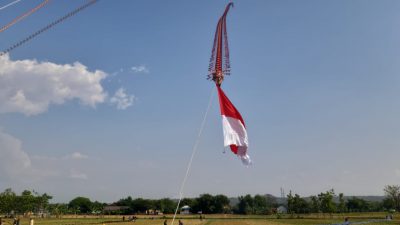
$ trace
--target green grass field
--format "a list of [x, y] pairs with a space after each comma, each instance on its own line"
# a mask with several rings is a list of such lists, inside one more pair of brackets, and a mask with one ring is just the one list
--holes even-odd
[[[229, 215], [205, 215], [206, 218], [200, 221], [197, 216], [179, 216], [175, 221], [174, 225], [178, 225], [179, 218], [186, 225], [293, 225], [322, 225], [343, 223], [345, 217], [349, 217], [351, 222], [355, 224], [386, 225], [400, 225], [400, 214], [395, 214], [393, 221], [387, 221], [369, 222], [372, 220], [383, 219], [386, 215], [383, 213], [359, 213], [357, 214], [345, 214], [329, 216], [330, 215], [300, 215], [298, 219], [295, 215], [292, 219], [288, 214], [279, 219], [275, 216], [251, 216]], [[146, 216], [137, 216], [140, 218], [134, 222], [122, 222], [122, 216], [107, 216], [102, 218], [91, 216], [65, 216], [62, 218], [35, 218], [35, 225], [104, 225], [163, 225], [164, 218], [158, 216], [154, 217]], [[29, 219], [22, 217], [20, 225], [29, 225]], [[12, 225], [12, 219], [3, 219], [3, 225]], [[171, 225], [172, 217], [171, 215], [165, 215], [169, 225]]]

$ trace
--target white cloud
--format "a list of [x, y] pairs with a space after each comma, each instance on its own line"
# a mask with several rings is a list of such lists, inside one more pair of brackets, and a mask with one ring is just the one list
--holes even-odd
[[108, 75], [104, 72], [99, 70], [92, 72], [87, 69], [87, 67], [78, 62], [72, 64], [57, 64], [50, 62], [39, 62], [35, 60], [11, 60], [8, 55], [0, 56], [0, 113], [17, 112], [27, 115], [36, 115], [47, 111], [50, 104], [63, 104], [66, 100], [78, 99], [82, 104], [94, 107], [99, 103], [103, 103], [106, 99], [107, 95], [100, 82]]
[[131, 70], [135, 73], [148, 73], [150, 72], [148, 68], [144, 65], [139, 65], [141, 66], [135, 66], [131, 67]]
[[112, 74], [107, 77], [110, 79], [111, 79], [111, 78], [116, 76], [121, 73], [125, 71], [124, 70], [123, 68], [118, 69], [120, 70], [115, 71], [112, 73], [110, 73]]
[[76, 160], [84, 159], [88, 159], [88, 156], [83, 154], [79, 152], [75, 152], [69, 155], [67, 155], [63, 158], [68, 159], [78, 159]]
[[79, 152], [73, 152], [75, 153], [64, 155], [66, 156], [59, 157], [53, 156], [37, 155], [33, 155], [30, 159], [37, 160], [51, 161], [66, 160], [72, 159], [77, 160], [87, 159], [90, 157], [87, 155], [83, 154]]
[[78, 152], [75, 152], [65, 157], [37, 156], [30, 157], [29, 154], [22, 149], [22, 141], [0, 130], [0, 181], [5, 182], [8, 180], [14, 182], [20, 181], [25, 183], [28, 182], [44, 182], [49, 178], [53, 179], [57, 178], [64, 179], [67, 177], [74, 179], [88, 179], [87, 174], [78, 171], [76, 167], [71, 169], [71, 165], [79, 166], [80, 169], [81, 165], [77, 162], [73, 163], [70, 161], [64, 159], [88, 159], [88, 156]]
[[58, 158], [53, 156], [36, 155], [32, 155], [30, 158], [33, 160], [43, 160], [50, 161], [54, 161], [58, 160]]
[[75, 169], [71, 169], [70, 174], [70, 178], [74, 179], [78, 179], [87, 180], [88, 178], [88, 176], [84, 173], [82, 173], [78, 171]]
[[79, 152], [74, 152], [71, 156], [72, 159], [87, 159], [88, 157], [88, 156], [83, 154]]
[[7, 134], [0, 130], [0, 175], [8, 177], [14, 177], [24, 173], [31, 168], [31, 161], [27, 153], [22, 150], [21, 145], [21, 141], [8, 134]]
[[136, 98], [132, 95], [128, 95], [126, 94], [124, 89], [123, 88], [119, 88], [114, 95], [110, 100], [111, 103], [117, 105], [117, 109], [123, 110], [127, 108], [132, 105], [135, 99]]

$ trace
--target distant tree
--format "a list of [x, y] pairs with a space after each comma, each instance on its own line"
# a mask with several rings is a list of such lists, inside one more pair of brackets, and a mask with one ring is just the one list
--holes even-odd
[[32, 192], [28, 190], [24, 190], [21, 194], [20, 196], [16, 196], [16, 210], [18, 213], [33, 212], [35, 208], [35, 197], [32, 193]]
[[382, 202], [382, 207], [385, 209], [383, 210], [389, 211], [387, 210], [395, 209], [395, 205], [392, 199], [386, 197]]
[[309, 213], [310, 211], [310, 207], [308, 202], [304, 199], [299, 196], [301, 195], [295, 194], [295, 196], [293, 198], [293, 211], [298, 214], [303, 213]]
[[0, 213], [4, 213], [9, 214], [12, 212], [21, 214], [28, 212], [39, 212], [45, 210], [48, 205], [49, 199], [53, 198], [46, 194], [40, 195], [36, 192], [27, 190], [24, 190], [20, 195], [16, 195], [10, 188], [3, 191], [5, 192], [0, 193]]
[[45, 193], [41, 195], [40, 195], [36, 192], [34, 192], [36, 196], [35, 195], [34, 204], [34, 209], [37, 213], [38, 212], [46, 210], [49, 204], [49, 202], [52, 198], [53, 197]]
[[243, 196], [239, 196], [238, 198], [239, 202], [237, 204], [233, 209], [234, 213], [241, 214], [257, 214], [261, 215], [271, 213], [271, 209], [272, 205], [276, 206], [276, 199], [268, 196], [259, 195], [255, 195], [253, 198], [251, 195], [247, 195]]
[[328, 191], [327, 191], [324, 193], [320, 193], [318, 196], [322, 212], [331, 214], [335, 212], [336, 210], [336, 206], [333, 200], [335, 195], [334, 190], [332, 189]]
[[101, 213], [103, 211], [105, 204], [97, 201], [93, 202], [92, 201], [91, 209], [92, 213]]
[[311, 196], [311, 201], [310, 206], [311, 212], [315, 213], [319, 213], [321, 211], [320, 208], [320, 202], [318, 197], [316, 196]]
[[298, 194], [293, 195], [291, 190], [287, 196], [287, 198], [288, 212], [293, 214], [294, 213], [300, 214], [301, 213], [309, 213], [310, 211], [310, 204]]
[[138, 213], [144, 213], [148, 210], [150, 209], [154, 209], [155, 208], [152, 201], [147, 199], [139, 198], [133, 200], [130, 206], [133, 211], [133, 212]]
[[294, 197], [291, 190], [290, 190], [289, 194], [287, 196], [287, 203], [288, 209], [287, 207], [288, 213], [295, 213], [295, 206]]
[[0, 194], [0, 211], [3, 213], [8, 214], [15, 210], [16, 208], [16, 203], [17, 197], [15, 193], [13, 192], [11, 188], [7, 188], [6, 190], [1, 193]]
[[180, 206], [183, 206], [188, 205], [191, 209], [193, 213], [196, 213], [195, 208], [196, 203], [196, 199], [192, 198], [183, 198], [180, 203]]
[[269, 209], [273, 208], [276, 208], [280, 205], [277, 202], [277, 198], [275, 196], [269, 194], [265, 195], [265, 196], [267, 204], [267, 209], [271, 210]]
[[204, 213], [213, 213], [215, 210], [214, 199], [212, 195], [208, 194], [203, 194], [196, 198], [196, 209], [198, 209], [198, 211], [202, 211]]
[[239, 202], [238, 203], [236, 207], [236, 213], [241, 214], [252, 214], [253, 212], [253, 208], [254, 204], [253, 199], [250, 194], [245, 196], [242, 196], [238, 197]]
[[385, 209], [383, 205], [384, 200], [380, 201], [369, 201], [368, 203], [369, 207], [369, 211], [374, 212], [381, 212], [385, 210]]
[[224, 195], [220, 194], [215, 196], [214, 195], [213, 200], [214, 209], [213, 213], [229, 213], [231, 209], [230, 208], [230, 202], [228, 197]]
[[129, 214], [134, 213], [134, 211], [132, 207], [133, 205], [133, 198], [130, 196], [126, 197], [128, 198], [123, 198], [112, 204], [119, 206], [124, 206], [129, 208], [121, 211], [115, 212], [109, 212], [107, 213], [120, 214]]
[[253, 201], [254, 208], [253, 211], [254, 214], [266, 214], [267, 212], [267, 200], [265, 196], [257, 195], [255, 195]]
[[344, 195], [343, 193], [339, 193], [339, 199], [338, 208], [338, 212], [343, 213], [346, 211], [346, 204], [344, 199]]
[[129, 197], [121, 199], [115, 203], [116, 205], [121, 206], [130, 206], [132, 204], [133, 200], [131, 196], [127, 196]]
[[154, 205], [155, 209], [159, 210], [164, 213], [174, 213], [174, 212], [176, 208], [177, 203], [174, 201], [168, 198], [162, 198], [164, 199], [156, 200], [154, 201]]
[[388, 200], [387, 204], [388, 203], [391, 202], [394, 209], [399, 210], [400, 210], [400, 186], [398, 185], [386, 185], [384, 189], [385, 195]]
[[346, 205], [346, 206], [350, 212], [364, 212], [371, 211], [370, 208], [370, 204], [366, 200], [355, 197], [351, 197], [353, 198], [347, 200]]
[[197, 212], [202, 211], [200, 212], [210, 214], [221, 213], [226, 213], [231, 212], [230, 203], [229, 198], [226, 196], [221, 194], [219, 195], [202, 194], [198, 198], [192, 199], [186, 198], [181, 201], [181, 206], [187, 205], [191, 207], [191, 211], [193, 212]]
[[69, 209], [76, 213], [81, 213], [86, 214], [91, 212], [92, 207], [92, 203], [89, 198], [83, 197], [77, 197], [70, 201], [68, 205]]
[[54, 204], [49, 204], [48, 209], [51, 214], [57, 216], [55, 217], [59, 218], [63, 215], [67, 214], [68, 212], [68, 204], [63, 204], [58, 203]]

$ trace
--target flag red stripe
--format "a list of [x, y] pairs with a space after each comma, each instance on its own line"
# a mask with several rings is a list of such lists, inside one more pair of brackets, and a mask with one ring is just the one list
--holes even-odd
[[218, 93], [219, 98], [221, 115], [225, 115], [225, 116], [240, 120], [244, 127], [245, 127], [245, 124], [243, 119], [240, 113], [239, 112], [227, 97], [221, 88], [217, 85]]
[[231, 151], [235, 154], [237, 154], [238, 150], [238, 146], [236, 145], [232, 145], [234, 144], [230, 145], [230, 147]]

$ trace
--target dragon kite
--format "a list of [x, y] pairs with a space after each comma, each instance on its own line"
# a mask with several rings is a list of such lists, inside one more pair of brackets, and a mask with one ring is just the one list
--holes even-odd
[[227, 5], [225, 10], [218, 22], [215, 34], [214, 39], [211, 57], [210, 59], [208, 79], [212, 79], [218, 86], [221, 86], [223, 80], [225, 75], [229, 75], [230, 73], [229, 51], [228, 44], [228, 39], [226, 27], [226, 17], [228, 12], [231, 7], [234, 7], [232, 2]]
[[230, 70], [229, 53], [227, 32], [226, 25], [226, 17], [229, 10], [233, 5], [233, 3], [229, 3], [226, 7], [224, 12], [218, 22], [215, 34], [211, 57], [210, 59], [208, 79], [213, 80], [217, 86], [223, 127], [224, 141], [224, 147], [230, 147], [231, 151], [239, 157], [246, 166], [252, 163], [247, 153], [248, 145], [248, 138], [245, 123], [240, 113], [225, 94], [221, 88], [221, 85], [224, 79], [224, 75], [230, 75]]

